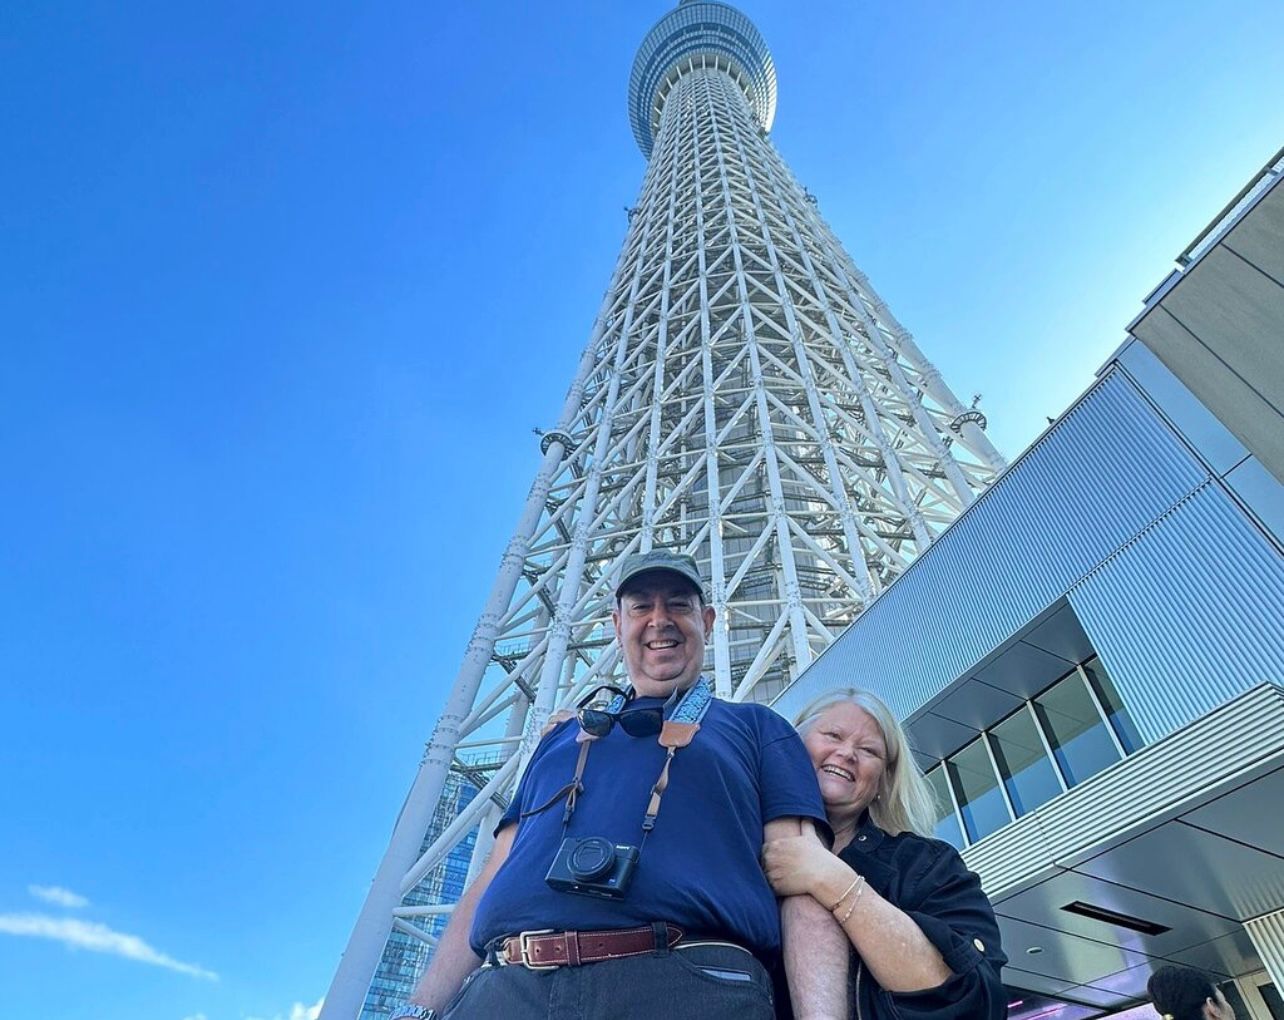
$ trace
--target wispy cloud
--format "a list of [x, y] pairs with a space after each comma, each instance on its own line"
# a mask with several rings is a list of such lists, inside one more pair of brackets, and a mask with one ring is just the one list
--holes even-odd
[[[294, 1003], [288, 1014], [276, 1013], [270, 1020], [318, 1020], [322, 1006], [324, 1002], [324, 996], [311, 1006], [307, 1006], [303, 1003], [299, 1002]], [[242, 1020], [264, 1020], [264, 1018], [253, 1016], [246, 1016]]]
[[0, 933], [21, 936], [44, 938], [60, 942], [69, 947], [115, 955], [196, 977], [218, 981], [218, 974], [199, 966], [179, 961], [159, 951], [137, 936], [116, 931], [105, 925], [76, 919], [28, 913], [24, 914], [0, 914]]
[[36, 898], [59, 906], [76, 909], [88, 906], [90, 901], [86, 898], [64, 887], [58, 886], [45, 886], [32, 884], [27, 887], [29, 893]]
[[202, 1013], [197, 1013], [183, 1018], [183, 1020], [207, 1020], [206, 1014]]

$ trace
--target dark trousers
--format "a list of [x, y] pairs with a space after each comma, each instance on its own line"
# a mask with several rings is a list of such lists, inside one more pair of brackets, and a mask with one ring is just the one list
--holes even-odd
[[681, 1020], [774, 1020], [772, 982], [765, 968], [746, 950], [725, 944], [695, 943], [656, 953], [544, 971], [528, 969], [520, 965], [484, 966], [473, 973], [443, 1015], [442, 1020], [499, 1020], [503, 1018], [539, 1018], [543, 1020]]

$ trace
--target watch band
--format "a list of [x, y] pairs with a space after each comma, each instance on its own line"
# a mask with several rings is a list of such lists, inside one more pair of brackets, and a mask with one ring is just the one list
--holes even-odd
[[437, 1020], [438, 1015], [434, 1009], [411, 1003], [406, 1003], [393, 1012], [388, 1020]]

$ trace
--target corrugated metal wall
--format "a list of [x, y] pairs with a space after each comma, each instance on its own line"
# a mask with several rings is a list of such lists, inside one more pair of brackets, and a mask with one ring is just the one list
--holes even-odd
[[1102, 655], [1146, 742], [1155, 741], [1257, 683], [1284, 680], [1284, 572], [1279, 555], [1218, 484], [1209, 481], [1068, 592], [1070, 602], [1094, 647]]
[[1245, 927], [1261, 957], [1271, 979], [1277, 989], [1284, 988], [1284, 910], [1246, 922]]
[[[898, 717], [906, 718], [1004, 643], [1067, 592], [1080, 619], [1130, 703], [1143, 707], [1138, 721], [1149, 741], [1263, 679], [1281, 680], [1284, 561], [1121, 370], [1110, 371], [831, 646], [776, 704], [788, 716], [825, 689], [854, 684], [880, 691]], [[1187, 692], [1178, 698], [1165, 689], [1179, 682]]]

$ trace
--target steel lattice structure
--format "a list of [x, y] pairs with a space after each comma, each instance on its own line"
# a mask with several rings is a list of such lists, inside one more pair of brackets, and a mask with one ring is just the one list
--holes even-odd
[[[473, 870], [484, 860], [500, 805], [550, 713], [618, 671], [610, 621], [612, 582], [622, 557], [658, 544], [691, 552], [701, 562], [717, 617], [709, 665], [722, 698], [768, 700], [793, 678], [990, 483], [1004, 462], [984, 435], [981, 413], [961, 404], [852, 261], [768, 139], [776, 98], [775, 71], [761, 35], [739, 11], [719, 3], [684, 2], [656, 25], [639, 49], [630, 83], [629, 108], [634, 134], [649, 164], [614, 274], [556, 425], [541, 436], [542, 462], [391, 841], [326, 1001], [323, 1017], [351, 1019], [358, 1011], [390, 929], [419, 935], [415, 921], [445, 907], [406, 907], [402, 900], [480, 820]], [[495, 762], [477, 774], [483, 792], [424, 853], [420, 846], [445, 780], [476, 749]]]

